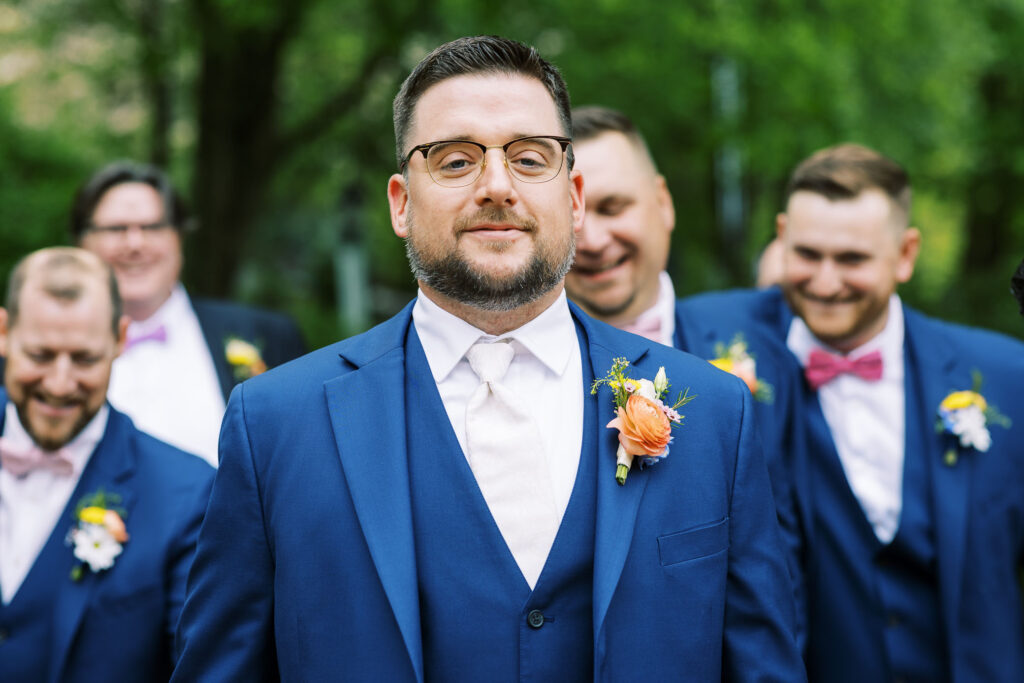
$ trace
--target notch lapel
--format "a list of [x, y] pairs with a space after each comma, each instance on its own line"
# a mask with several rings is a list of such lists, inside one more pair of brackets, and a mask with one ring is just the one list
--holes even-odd
[[[405, 384], [404, 338], [411, 316], [411, 305], [396, 318], [359, 339], [358, 344], [343, 348], [342, 357], [355, 365], [355, 370], [325, 383], [325, 394], [337, 448], [351, 497], [372, 558], [397, 622], [418, 681], [423, 681], [423, 660], [406, 441], [406, 419], [402, 394]], [[358, 400], [360, 396], [375, 397], [373, 401]]]
[[[648, 482], [648, 473], [633, 469], [622, 487], [617, 483], [614, 476], [618, 442], [616, 432], [605, 427], [615, 416], [612, 398], [608, 387], [602, 387], [595, 396], [586, 395], [590, 410], [597, 409], [596, 434], [586, 436], [590, 443], [596, 443], [597, 473], [595, 552], [594, 563], [593, 612], [595, 647], [595, 658], [598, 662], [603, 655], [602, 637], [604, 621], [617, 586], [634, 536], [634, 529], [640, 503]], [[651, 343], [639, 337], [625, 335], [608, 340], [604, 330], [598, 330], [598, 324], [583, 316], [575, 306], [570, 305], [589, 342], [589, 358], [595, 379], [603, 378], [611, 367], [615, 357], [626, 357], [632, 366], [646, 355]], [[638, 379], [648, 373], [634, 369], [633, 376]]]
[[[105, 434], [92, 455], [53, 533], [65, 533], [73, 527], [75, 509], [81, 498], [102, 490], [121, 496], [119, 507], [125, 510], [125, 523], [130, 536], [132, 533], [132, 511], [135, 500], [135, 492], [131, 487], [131, 479], [135, 471], [135, 454], [126, 441], [127, 418], [111, 409]], [[79, 581], [74, 581], [69, 577], [59, 586], [54, 625], [54, 660], [51, 672], [53, 681], [62, 680], [70, 649], [78, 630], [83, 627], [82, 620], [92, 595], [102, 581], [119, 579], [110, 577], [117, 569], [118, 558], [111, 569], [94, 574], [86, 567]], [[131, 538], [124, 546], [123, 554], [132, 552]], [[67, 550], [70, 557], [74, 550], [69, 546]]]
[[[973, 474], [976, 451], [962, 448], [954, 437], [931, 428], [937, 419], [938, 406], [949, 392], [972, 388], [971, 369], [961, 365], [941, 334], [931, 332], [927, 319], [904, 307], [906, 332], [908, 391], [913, 387], [908, 381], [916, 378], [921, 392], [921, 415], [906, 415], [907, 424], [923, 430], [923, 448], [931, 476], [931, 493], [938, 561], [939, 592], [945, 620], [947, 646], [952, 650], [956, 637], [964, 566], [970, 485]], [[956, 453], [956, 461], [952, 466], [945, 463], [945, 453], [950, 450]]]

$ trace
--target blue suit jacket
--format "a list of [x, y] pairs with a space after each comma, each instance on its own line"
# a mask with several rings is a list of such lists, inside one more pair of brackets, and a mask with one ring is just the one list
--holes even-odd
[[226, 401], [235, 385], [242, 381], [234, 376], [234, 368], [228, 363], [225, 352], [225, 344], [231, 337], [237, 337], [254, 344], [259, 348], [268, 368], [275, 367], [300, 356], [306, 352], [306, 345], [298, 328], [291, 318], [283, 314], [224, 301], [196, 298], [191, 301], [216, 368], [218, 381]]
[[[932, 461], [931, 491], [935, 517], [933, 521], [938, 557], [939, 600], [944, 617], [945, 637], [954, 681], [1024, 681], [1024, 617], [1020, 579], [1024, 566], [1024, 401], [1020, 400], [1024, 379], [1024, 343], [989, 331], [952, 324], [929, 318], [905, 306], [905, 367], [908, 381], [919, 384], [925, 413], [905, 415], [908, 424], [931, 426], [936, 423], [938, 405], [951, 391], [971, 389], [974, 371], [982, 373], [981, 394], [1013, 422], [1009, 429], [991, 424], [992, 447], [985, 453], [963, 448], [949, 436], [928, 428], [924, 456]], [[717, 325], [746, 331], [753, 352], [765, 350], [764, 358], [779, 359], [773, 350], [785, 340], [792, 316], [778, 288], [761, 291], [742, 290], [695, 296], [689, 304], [697, 314], [717, 320]], [[816, 454], [798, 448], [790, 465], [806, 543], [814, 543], [810, 513], [812, 491], [809, 482], [807, 459]], [[828, 429], [819, 411], [799, 417], [812, 422], [800, 428]], [[781, 357], [783, 372], [802, 373], [794, 356]], [[834, 619], [844, 616], [843, 595], [835, 595]], [[865, 656], [836, 646], [837, 659]], [[952, 449], [955, 457], [946, 465], [946, 452]]]
[[[69, 577], [76, 562], [71, 547], [59, 554], [60, 574], [67, 579], [55, 587], [54, 613], [38, 615], [54, 622], [53, 643], [45, 652], [5, 653], [0, 643], [0, 657], [27, 656], [50, 662], [49, 681], [88, 682], [103, 680], [149, 682], [168, 679], [175, 657], [174, 634], [185, 593], [185, 584], [215, 471], [207, 463], [138, 431], [128, 417], [111, 408], [107, 427], [52, 534], [63, 538], [73, 526], [75, 507], [81, 499], [100, 490], [119, 495], [129, 538], [112, 568], [94, 574], [86, 568], [78, 582]], [[0, 406], [7, 402], [6, 392], [0, 390]], [[0, 410], [0, 430], [4, 417]]]
[[[423, 680], [423, 658], [406, 445], [404, 341], [411, 319], [411, 304], [400, 315], [364, 334], [323, 349], [245, 383], [232, 394], [221, 436], [221, 463], [200, 541], [180, 629], [184, 649], [174, 680]], [[598, 413], [600, 453], [582, 455], [599, 459], [593, 604], [595, 677], [601, 680], [664, 678], [795, 681], [804, 677], [791, 631], [793, 610], [765, 471], [750, 414], [752, 401], [745, 385], [694, 358], [591, 320], [574, 307], [573, 312], [589, 343], [589, 359], [600, 377], [620, 355], [632, 361], [632, 377], [652, 377], [662, 365], [679, 391], [686, 387], [698, 397], [684, 409], [685, 425], [677, 430], [669, 458], [644, 472], [633, 470], [623, 488], [614, 483], [616, 434], [603, 426], [612, 418], [613, 406], [607, 388], [587, 399]]]

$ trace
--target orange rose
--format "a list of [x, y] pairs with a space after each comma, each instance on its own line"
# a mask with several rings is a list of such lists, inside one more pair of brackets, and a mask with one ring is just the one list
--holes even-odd
[[120, 543], [124, 543], [128, 540], [128, 536], [125, 525], [118, 513], [113, 510], [106, 510], [104, 517], [104, 525], [114, 539]]
[[657, 403], [643, 396], [635, 394], [629, 397], [625, 407], [617, 409], [617, 417], [606, 426], [619, 429], [619, 442], [629, 455], [659, 456], [663, 454], [670, 439], [671, 425], [665, 413]]

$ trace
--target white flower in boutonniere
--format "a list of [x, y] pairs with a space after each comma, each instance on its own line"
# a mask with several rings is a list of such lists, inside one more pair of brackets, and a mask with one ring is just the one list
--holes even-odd
[[93, 573], [111, 568], [116, 558], [120, 555], [129, 537], [122, 517], [123, 511], [119, 511], [112, 507], [121, 501], [119, 496], [100, 491], [82, 499], [76, 507], [75, 515], [76, 523], [68, 535], [68, 540], [74, 547], [74, 556], [81, 562], [72, 569], [71, 578], [76, 581], [80, 579], [86, 564]]
[[666, 405], [663, 400], [670, 386], [663, 367], [660, 368], [654, 380], [642, 379], [637, 380], [627, 377], [625, 372], [629, 365], [625, 358], [616, 358], [605, 378], [595, 380], [590, 393], [595, 395], [601, 385], [606, 385], [612, 389], [617, 416], [606, 427], [619, 429], [617, 457], [616, 479], [620, 486], [624, 484], [635, 457], [640, 457], [640, 470], [649, 466], [668, 456], [672, 427], [681, 426], [683, 417], [677, 410], [694, 398], [687, 394], [680, 394], [672, 406]]
[[236, 337], [230, 337], [225, 344], [225, 357], [232, 366], [235, 378], [239, 380], [245, 380], [260, 374], [267, 370], [266, 364], [263, 360], [259, 348], [253, 344]]
[[715, 348], [716, 358], [708, 361], [713, 365], [742, 379], [747, 385], [756, 400], [765, 403], [772, 403], [774, 399], [774, 391], [772, 385], [757, 376], [755, 359], [748, 351], [746, 342], [741, 334], [736, 334], [728, 346], [720, 342], [716, 343]]
[[[980, 373], [974, 373], [974, 389], [950, 392], [939, 405], [937, 430], [957, 437], [962, 448], [972, 448], [980, 452], [985, 452], [990, 448], [992, 439], [988, 428], [988, 424], [997, 424], [1004, 427], [1010, 427], [1010, 420], [989, 404], [980, 392], [981, 378]], [[956, 461], [956, 452], [950, 448], [945, 455], [946, 465], [954, 465]]]

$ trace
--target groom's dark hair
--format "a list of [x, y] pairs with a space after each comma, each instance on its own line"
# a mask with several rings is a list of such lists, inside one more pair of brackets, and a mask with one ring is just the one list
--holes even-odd
[[[564, 80], [556, 67], [541, 57], [535, 48], [519, 42], [495, 36], [476, 36], [461, 38], [439, 46], [429, 53], [413, 70], [403, 83], [393, 102], [393, 111], [396, 146], [396, 161], [400, 166], [406, 154], [406, 137], [418, 99], [430, 87], [451, 77], [476, 74], [487, 75], [499, 74], [518, 75], [535, 78], [545, 86], [555, 103], [565, 136], [572, 137], [572, 125], [569, 94]], [[567, 151], [567, 162], [570, 170], [574, 160], [571, 147]]]

